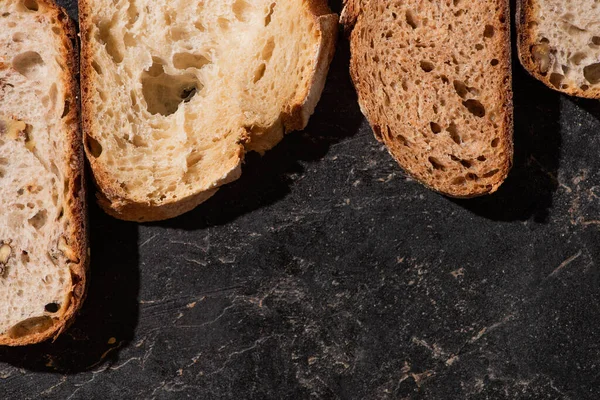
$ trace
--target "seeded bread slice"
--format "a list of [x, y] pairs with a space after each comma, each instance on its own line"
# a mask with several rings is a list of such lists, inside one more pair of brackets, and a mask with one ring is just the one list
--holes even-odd
[[589, 98], [600, 98], [600, 10], [598, 2], [594, 0], [519, 0], [517, 7], [518, 50], [521, 62], [530, 74], [551, 88], [571, 95]]
[[513, 131], [509, 15], [509, 0], [488, 0], [473, 2], [457, 0], [391, 2], [386, 0], [348, 0], [342, 15], [342, 22], [350, 33], [351, 53], [351, 75], [357, 91], [361, 108], [371, 125], [377, 139], [385, 143], [391, 154], [408, 173], [430, 188], [452, 197], [471, 197], [495, 192], [502, 183], [512, 166], [513, 144], [512, 135]]
[[330, 12], [325, 0], [139, 0], [133, 1], [79, 0], [82, 38], [82, 102], [86, 149], [99, 191], [99, 203], [105, 211], [118, 218], [136, 221], [162, 220], [187, 212], [213, 195], [219, 187], [239, 178], [244, 154], [248, 151], [264, 152], [280, 141], [285, 132], [304, 128], [320, 97], [333, 53], [338, 24], [337, 16]]
[[88, 254], [84, 203], [83, 150], [78, 124], [78, 107], [76, 87], [76, 32], [66, 13], [49, 0], [1, 0], [0, 5], [0, 299], [0, 345], [25, 345], [56, 337], [68, 326], [84, 300]]

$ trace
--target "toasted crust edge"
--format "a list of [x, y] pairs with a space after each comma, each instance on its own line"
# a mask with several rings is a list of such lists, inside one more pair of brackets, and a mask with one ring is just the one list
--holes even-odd
[[66, 205], [65, 209], [70, 215], [70, 221], [69, 244], [79, 258], [79, 263], [69, 263], [71, 273], [72, 287], [68, 308], [56, 319], [51, 327], [45, 331], [14, 339], [5, 334], [0, 336], [0, 345], [13, 346], [20, 346], [38, 343], [51, 338], [54, 340], [72, 324], [86, 297], [89, 278], [89, 256], [87, 222], [87, 211], [85, 203], [85, 186], [84, 161], [81, 132], [79, 124], [79, 107], [76, 77], [78, 73], [77, 36], [75, 24], [69, 17], [65, 10], [50, 0], [37, 0], [39, 5], [43, 6], [46, 12], [55, 17], [62, 33], [62, 39], [64, 46], [63, 59], [67, 62], [68, 72], [64, 73], [62, 78], [71, 100], [69, 110], [64, 123], [70, 145], [67, 154], [70, 180], [69, 197], [72, 201], [70, 206]]
[[[86, 140], [87, 135], [94, 137], [92, 122], [91, 107], [89, 107], [89, 94], [93, 90], [92, 67], [90, 61], [90, 52], [86, 41], [91, 17], [88, 0], [79, 0], [80, 30], [82, 39], [81, 54], [81, 65], [82, 121], [85, 151], [93, 173], [93, 178], [97, 188], [98, 205], [108, 214], [119, 219], [138, 222], [149, 222], [170, 219], [190, 211], [214, 195], [219, 187], [237, 180], [241, 175], [241, 165], [244, 159], [245, 150], [241, 144], [238, 150], [240, 161], [236, 167], [211, 187], [182, 199], [156, 204], [152, 202], [146, 202], [124, 196], [121, 190], [112, 184], [107, 171], [92, 156]], [[311, 11], [320, 30], [322, 42], [318, 52], [311, 82], [311, 88], [302, 96], [297, 96], [292, 104], [288, 105], [282, 112], [282, 121], [287, 132], [304, 128], [318, 101], [324, 87], [329, 67], [334, 54], [337, 34], [337, 14], [332, 14], [325, 0], [306, 0], [307, 8]]]
[[[506, 145], [506, 152], [510, 156], [501, 164], [502, 172], [490, 189], [470, 192], [466, 191], [452, 191], [439, 187], [434, 186], [422, 180], [402, 166], [392, 151], [396, 144], [384, 135], [380, 137], [375, 135], [376, 139], [384, 143], [389, 153], [403, 169], [407, 175], [427, 188], [446, 196], [461, 199], [466, 199], [478, 197], [496, 192], [506, 179], [513, 165], [514, 149], [514, 142], [513, 133], [514, 129], [513, 106], [511, 40], [510, 21], [511, 21], [509, 1], [503, 1], [503, 9], [499, 11], [505, 15], [505, 46], [502, 53], [498, 58], [502, 60], [506, 66], [508, 80], [505, 84], [502, 101], [506, 128], [503, 133]], [[344, 0], [345, 7], [342, 12], [340, 21], [344, 26], [346, 33], [350, 36], [351, 50], [353, 45], [352, 35], [355, 25], [359, 23], [362, 11], [361, 6], [361, 0]], [[356, 83], [360, 78], [351, 61], [350, 72], [353, 83], [356, 88]], [[376, 124], [366, 117], [373, 131]], [[358, 96], [360, 101], [360, 94], [357, 89]]]
[[569, 95], [583, 98], [596, 99], [600, 99], [600, 88], [594, 88], [584, 91], [577, 87], [564, 89], [558, 88], [551, 83], [549, 74], [544, 75], [539, 70], [532, 58], [531, 47], [536, 44], [534, 28], [529, 25], [535, 21], [535, 16], [539, 7], [535, 0], [517, 0], [516, 9], [516, 19], [517, 41], [518, 56], [522, 65], [530, 75], [543, 83], [552, 90]]

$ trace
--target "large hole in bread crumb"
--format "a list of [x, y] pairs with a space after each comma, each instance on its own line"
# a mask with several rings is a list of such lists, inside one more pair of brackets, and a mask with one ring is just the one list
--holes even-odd
[[584, 75], [584, 76], [587, 81], [592, 84], [596, 84], [600, 82], [600, 63], [595, 63], [584, 67], [583, 71]]
[[17, 324], [10, 328], [8, 332], [8, 336], [12, 339], [16, 339], [21, 338], [25, 336], [41, 333], [52, 327], [54, 323], [51, 317], [47, 316], [40, 317], [35, 317], [27, 319]]
[[493, 26], [491, 25], [486, 25], [484, 30], [484, 34], [483, 34], [485, 38], [491, 38], [494, 36], [495, 30]]
[[446, 168], [439, 160], [434, 157], [429, 157], [428, 160], [434, 169], [437, 170], [445, 171], [446, 169]]
[[50, 304], [46, 304], [45, 309], [46, 312], [50, 313], [54, 313], [58, 312], [60, 308], [60, 304], [56, 303], [48, 303]]
[[110, 22], [104, 22], [99, 24], [98, 29], [98, 40], [105, 45], [105, 48], [110, 57], [112, 58], [115, 63], [120, 63], [123, 61], [123, 57], [122, 46], [119, 42], [117, 38], [112, 34], [111, 29], [113, 24], [109, 21]]
[[148, 111], [153, 115], [160, 114], [166, 116], [170, 115], [176, 112], [182, 102], [189, 102], [202, 87], [200, 83], [193, 74], [172, 75], [165, 73], [162, 65], [156, 58], [153, 64], [148, 70], [143, 72], [141, 77], [143, 95], [146, 102]]
[[12, 63], [14, 69], [22, 75], [30, 79], [35, 79], [43, 75], [45, 63], [39, 53], [30, 51], [18, 55], [14, 57]]
[[485, 108], [482, 103], [476, 100], [472, 99], [463, 102], [463, 105], [467, 108], [470, 113], [477, 117], [481, 118], [485, 116], [486, 112]]
[[249, 15], [252, 9], [250, 5], [250, 4], [243, 0], [237, 0], [233, 3], [232, 10], [236, 18], [240, 21], [244, 22], [248, 20], [249, 19]]
[[86, 140], [87, 148], [90, 154], [95, 158], [97, 158], [101, 156], [103, 149], [101, 145], [96, 139], [89, 135], [86, 135]]
[[27, 10], [35, 12], [39, 10], [39, 6], [37, 1], [35, 0], [23, 0], [23, 5]]
[[266, 70], [266, 64], [262, 62], [256, 70], [254, 74], [253, 82], [256, 83], [263, 78]]
[[452, 122], [447, 129], [447, 131], [454, 142], [459, 145], [462, 143], [462, 139], [458, 131], [456, 124]]
[[413, 29], [416, 29], [417, 27], [416, 19], [415, 18], [412, 12], [413, 11], [408, 10], [407, 12], [406, 10], [405, 16], [407, 24]]
[[202, 55], [198, 55], [189, 53], [176, 53], [173, 57], [173, 64], [175, 68], [180, 69], [194, 68], [199, 69], [208, 64], [210, 64], [210, 60], [206, 57]]
[[269, 25], [271, 23], [272, 17], [276, 4], [277, 3], [271, 3], [269, 6], [269, 7], [266, 14], [264, 23], [265, 27]]
[[39, 230], [46, 224], [47, 220], [47, 211], [45, 210], [41, 210], [28, 220], [29, 224], [37, 230]]
[[269, 38], [264, 47], [261, 54], [261, 58], [266, 61], [269, 61], [272, 56], [275, 46], [275, 42], [273, 37], [272, 37], [270, 38]]

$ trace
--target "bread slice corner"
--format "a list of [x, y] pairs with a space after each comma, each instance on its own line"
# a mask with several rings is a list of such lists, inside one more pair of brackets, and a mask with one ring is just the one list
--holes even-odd
[[82, 142], [79, 127], [77, 92], [77, 40], [75, 26], [64, 11], [50, 0], [7, 0], [0, 2], [0, 292], [3, 300], [0, 306], [0, 345], [17, 346], [37, 343], [57, 336], [69, 326], [85, 298], [89, 255], [87, 241]]
[[600, 98], [600, 35], [597, 30], [600, 23], [600, 11], [597, 7], [597, 2], [592, 0], [573, 0], [569, 1], [549, 0], [518, 0], [516, 14], [518, 55], [523, 66], [530, 74], [550, 88], [569, 95], [587, 98]]

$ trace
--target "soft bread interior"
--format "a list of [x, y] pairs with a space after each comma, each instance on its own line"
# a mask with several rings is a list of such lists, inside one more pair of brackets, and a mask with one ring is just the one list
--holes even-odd
[[530, 4], [536, 12], [531, 25], [522, 29], [531, 29], [533, 43], [530, 51], [540, 73], [548, 77], [550, 83], [558, 89], [565, 90], [587, 91], [591, 89], [600, 90], [600, 2], [593, 0], [532, 0]]
[[69, 186], [67, 150], [69, 145], [63, 119], [68, 113], [72, 99], [68, 97], [69, 87], [61, 78], [68, 69], [64, 59], [63, 32], [54, 25], [58, 22], [46, 12], [45, 5], [32, 0], [22, 1], [4, 1], [0, 3], [0, 298], [0, 334], [14, 339], [50, 328], [69, 306], [72, 283], [69, 265], [71, 257], [75, 262], [77, 256], [71, 248], [70, 229], [70, 208], [67, 201]]
[[307, 1], [239, 0], [200, 1], [178, 0], [100, 0], [86, 3], [88, 16], [85, 25], [84, 47], [89, 70], [83, 72], [89, 85], [84, 98], [84, 112], [89, 119], [86, 140], [87, 151], [99, 186], [116, 208], [120, 203], [161, 204], [177, 202], [210, 190], [238, 177], [245, 150], [265, 151], [275, 145], [287, 130], [304, 128], [314, 105], [297, 113], [295, 108], [303, 106], [311, 89], [321, 48], [321, 28]]

